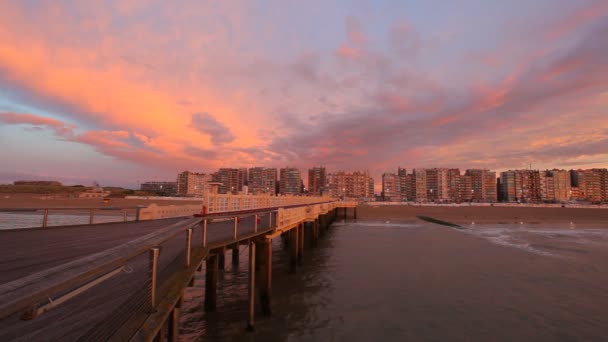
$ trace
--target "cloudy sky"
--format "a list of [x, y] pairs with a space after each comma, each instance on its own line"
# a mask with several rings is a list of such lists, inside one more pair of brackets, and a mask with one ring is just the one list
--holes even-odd
[[70, 183], [135, 186], [139, 180], [171, 180], [182, 170], [210, 172], [220, 167], [285, 166], [307, 167], [322, 164], [330, 170], [368, 169], [379, 183], [379, 174], [401, 167], [445, 167], [506, 169], [532, 167], [608, 167], [608, 0], [531, 0], [255, 1], [46, 1], [6, 0], [0, 4], [0, 183], [25, 178], [51, 178]]

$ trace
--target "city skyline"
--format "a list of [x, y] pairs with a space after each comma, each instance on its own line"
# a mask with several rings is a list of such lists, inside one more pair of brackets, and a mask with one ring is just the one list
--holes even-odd
[[228, 2], [212, 3], [188, 2], [179, 6], [163, 2], [3, 2], [0, 6], [1, 31], [0, 68], [0, 158], [0, 184], [22, 179], [57, 179], [70, 184], [101, 184], [133, 187], [147, 180], [171, 180], [180, 171], [209, 172], [227, 167], [296, 167], [307, 183], [306, 169], [319, 164], [330, 170], [368, 170], [378, 186], [383, 173], [397, 170], [434, 167], [491, 169], [498, 173], [511, 169], [580, 169], [608, 167], [608, 90], [605, 85], [608, 74], [608, 2], [588, 0], [490, 1], [482, 3], [463, 0], [454, 2], [430, 1], [268, 4]]

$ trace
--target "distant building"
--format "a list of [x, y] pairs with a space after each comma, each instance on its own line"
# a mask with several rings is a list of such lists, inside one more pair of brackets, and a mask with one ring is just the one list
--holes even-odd
[[141, 183], [140, 190], [145, 191], [152, 192], [160, 195], [169, 196], [177, 194], [177, 182], [155, 181], [151, 181], [147, 182]]
[[570, 200], [572, 191], [571, 190], [571, 180], [570, 173], [565, 170], [559, 170], [556, 169], [552, 170], [540, 171], [540, 182], [541, 200], [546, 201], [555, 201], [562, 202]]
[[401, 201], [401, 194], [399, 177], [395, 174], [391, 173], [384, 173], [382, 176], [382, 196], [384, 201], [399, 202]]
[[319, 196], [326, 192], [327, 179], [325, 167], [314, 167], [308, 170], [308, 191], [310, 194]]
[[290, 194], [294, 195], [297, 194], [301, 194], [301, 187], [302, 183], [301, 176], [299, 169], [295, 168], [286, 167], [280, 169], [279, 184], [279, 192], [282, 194]]
[[496, 172], [485, 169], [470, 169], [465, 171], [465, 176], [470, 177], [471, 187], [471, 197], [473, 201], [480, 202], [497, 202], [496, 179]]
[[[542, 200], [541, 187], [541, 178], [539, 170], [509, 170], [500, 173], [503, 198], [504, 201], [515, 202], [513, 201], [524, 202], [537, 202]], [[551, 180], [551, 192], [553, 192], [553, 180]]]
[[79, 193], [78, 197], [80, 198], [87, 199], [91, 199], [104, 198], [110, 195], [112, 193], [109, 191], [105, 191], [101, 186], [97, 185], [93, 187], [93, 188], [80, 193]]
[[462, 177], [459, 169], [455, 169], [448, 169], [447, 173], [448, 173], [447, 179], [448, 193], [448, 197], [450, 201], [457, 202], [462, 202], [461, 189], [461, 183]]
[[374, 197], [374, 181], [372, 177], [370, 177], [368, 172], [361, 172], [357, 171], [352, 173], [349, 173], [342, 171], [328, 174], [327, 188], [331, 197], [362, 198], [366, 198], [370, 199]]
[[442, 202], [446, 202], [450, 200], [449, 194], [448, 181], [448, 169], [444, 168], [433, 168], [431, 169], [426, 169], [426, 188], [428, 192], [427, 196], [427, 200], [432, 202], [437, 201]]
[[220, 194], [225, 194], [229, 193], [236, 194], [241, 190], [242, 186], [241, 182], [241, 188], [239, 188], [239, 169], [233, 168], [221, 168], [213, 174], [213, 181], [215, 182], [222, 183], [219, 185], [218, 192]]
[[597, 169], [577, 170], [571, 170], [572, 184], [576, 184], [578, 189], [578, 198], [582, 200], [594, 202], [608, 202], [608, 169], [603, 169], [595, 168]]
[[213, 181], [212, 174], [196, 173], [188, 171], [183, 172], [178, 174], [177, 179], [176, 185], [177, 191], [177, 195], [181, 196], [194, 197], [203, 197], [208, 190], [208, 183]]
[[275, 168], [254, 167], [248, 170], [248, 192], [254, 195], [267, 194], [274, 195], [276, 194], [277, 178], [277, 169]]
[[425, 202], [428, 200], [427, 193], [428, 193], [427, 188], [427, 174], [425, 169], [418, 169], [413, 170], [414, 196], [413, 200], [417, 202]]

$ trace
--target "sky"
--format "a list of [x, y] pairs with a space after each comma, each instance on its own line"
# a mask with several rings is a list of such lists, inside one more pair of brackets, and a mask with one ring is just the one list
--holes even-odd
[[180, 171], [212, 172], [221, 167], [298, 167], [303, 171], [317, 164], [330, 170], [368, 170], [379, 185], [381, 173], [425, 167], [489, 168], [497, 171], [520, 168], [608, 168], [608, 0], [530, 0], [256, 1], [63, 1], [5, 0], [0, 6], [0, 184], [20, 179], [56, 179], [69, 184], [134, 186], [143, 181], [174, 180]]

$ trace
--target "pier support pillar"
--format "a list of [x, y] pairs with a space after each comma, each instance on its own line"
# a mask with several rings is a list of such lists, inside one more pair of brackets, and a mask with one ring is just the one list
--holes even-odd
[[353, 216], [355, 217], [353, 217], [356, 221], [357, 217], [357, 207], [354, 207], [354, 211]]
[[218, 255], [209, 255], [206, 260], [205, 290], [204, 305], [206, 311], [213, 311], [216, 309], [217, 293], [218, 271]]
[[183, 301], [183, 292], [176, 304], [169, 317], [168, 328], [168, 342], [175, 342], [179, 341], [179, 329], [180, 311]]
[[256, 245], [254, 241], [250, 241], [249, 244], [249, 289], [248, 293], [249, 297], [249, 316], [247, 324], [247, 328], [250, 332], [254, 330], [255, 308], [255, 269], [256, 249]]
[[315, 246], [318, 242], [319, 236], [319, 221], [317, 217], [313, 223], [313, 230], [314, 242]]
[[267, 316], [271, 315], [271, 306], [272, 270], [272, 239], [265, 239], [257, 242], [257, 249], [261, 251], [256, 257], [257, 260], [258, 255], [260, 259], [258, 263], [260, 266], [260, 270], [258, 274], [258, 289], [260, 302], [263, 316]]
[[167, 331], [167, 322], [164, 322], [161, 326], [157, 334], [154, 338], [153, 341], [156, 342], [160, 342], [164, 341], [165, 336]]
[[289, 239], [290, 261], [291, 271], [294, 272], [296, 271], [298, 258], [298, 245], [299, 247], [298, 238], [298, 227], [297, 227], [290, 230], [289, 231], [290, 238]]
[[238, 267], [239, 263], [239, 245], [237, 244], [232, 250], [232, 266], [234, 267]]
[[300, 223], [298, 226], [298, 264], [301, 265], [302, 263], [304, 248], [304, 235], [305, 237], [304, 230], [304, 223]]
[[218, 266], [219, 270], [224, 270], [225, 268], [225, 251], [222, 251], [221, 254], [218, 255]]
[[343, 219], [345, 219], [346, 221], [347, 217], [347, 207], [344, 207], [343, 210], [344, 215], [343, 213]]

